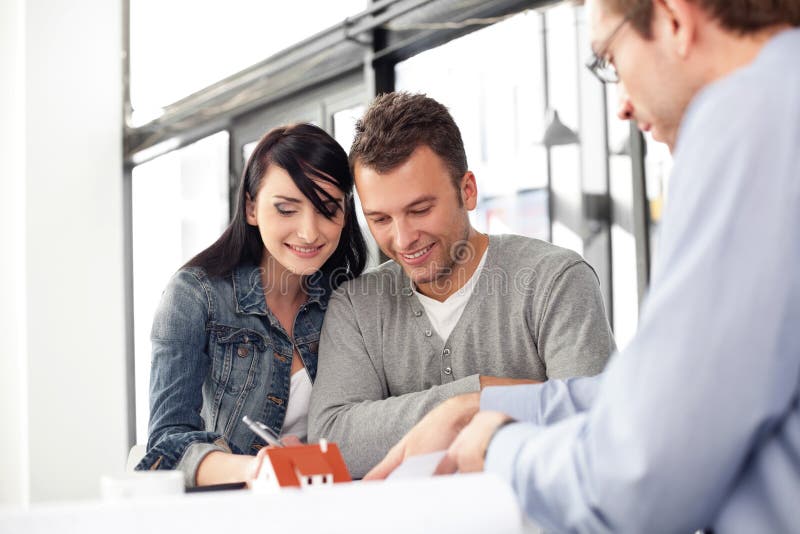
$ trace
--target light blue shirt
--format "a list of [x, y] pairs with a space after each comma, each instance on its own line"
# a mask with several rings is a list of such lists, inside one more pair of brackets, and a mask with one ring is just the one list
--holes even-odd
[[636, 337], [625, 350], [614, 357], [601, 377], [547, 383], [541, 386], [487, 389], [482, 396], [481, 408], [508, 412], [525, 422], [511, 424], [498, 431], [488, 450], [486, 468], [509, 480], [528, 515], [548, 530], [583, 532], [689, 532], [710, 526], [718, 533], [800, 532], [800, 167], [800, 29], [783, 32], [766, 44], [754, 62], [704, 89], [692, 102], [682, 124], [676, 148], [670, 197], [663, 223], [659, 255]]

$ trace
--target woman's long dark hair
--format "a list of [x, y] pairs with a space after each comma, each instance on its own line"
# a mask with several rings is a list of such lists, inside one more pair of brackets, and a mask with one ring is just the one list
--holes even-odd
[[356, 277], [363, 271], [366, 261], [366, 245], [357, 221], [353, 196], [353, 179], [346, 154], [340, 145], [322, 129], [310, 124], [297, 124], [275, 128], [264, 135], [249, 158], [243, 173], [237, 196], [237, 204], [232, 221], [217, 241], [187, 262], [183, 267], [201, 267], [211, 276], [227, 276], [240, 264], [260, 265], [265, 248], [257, 227], [249, 225], [246, 220], [246, 195], [255, 200], [262, 181], [270, 165], [276, 165], [287, 171], [296, 186], [321, 214], [330, 219], [336, 215], [336, 210], [329, 209], [333, 197], [313, 180], [322, 180], [335, 186], [345, 194], [344, 224], [338, 246], [320, 270], [330, 288], [334, 288], [344, 281]]

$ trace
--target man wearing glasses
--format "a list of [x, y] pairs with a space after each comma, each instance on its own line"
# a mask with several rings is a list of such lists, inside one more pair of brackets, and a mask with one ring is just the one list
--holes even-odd
[[[450, 447], [439, 472], [488, 470], [511, 483], [527, 515], [548, 530], [586, 532], [687, 532], [710, 527], [716, 532], [798, 532], [797, 510], [800, 495], [800, 223], [800, 0], [589, 0], [594, 59], [587, 65], [604, 83], [620, 82], [620, 118], [633, 120], [674, 151], [669, 205], [664, 215], [659, 253], [636, 337], [598, 377], [549, 382], [542, 385], [488, 388], [478, 396], [449, 399], [420, 422], [368, 477], [384, 477], [404, 456]], [[479, 403], [481, 409], [464, 428]]]

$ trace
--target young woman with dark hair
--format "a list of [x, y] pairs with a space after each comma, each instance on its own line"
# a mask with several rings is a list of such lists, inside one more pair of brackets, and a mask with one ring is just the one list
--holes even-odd
[[353, 181], [345, 151], [326, 133], [314, 125], [300, 124], [273, 129], [260, 140], [244, 169], [233, 220], [218, 240], [179, 269], [167, 286], [155, 316], [151, 337], [153, 346], [150, 391], [150, 419], [147, 452], [136, 469], [175, 469], [184, 472], [186, 487], [249, 480], [258, 468], [257, 452], [266, 444], [241, 421], [243, 416], [262, 421], [278, 435], [305, 438], [308, 401], [316, 371], [319, 333], [330, 292], [344, 281], [360, 275], [366, 263], [366, 246], [356, 219], [353, 195]]

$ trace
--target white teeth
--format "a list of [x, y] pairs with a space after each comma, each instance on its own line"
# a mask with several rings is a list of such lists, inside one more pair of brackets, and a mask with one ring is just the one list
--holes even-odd
[[306, 248], [290, 245], [290, 247], [297, 251], [301, 253], [310, 253], [316, 251], [319, 247]]
[[424, 249], [413, 254], [409, 255], [404, 254], [403, 256], [408, 259], [410, 260], [418, 258], [422, 256], [427, 253], [430, 249], [431, 247], [429, 246]]

